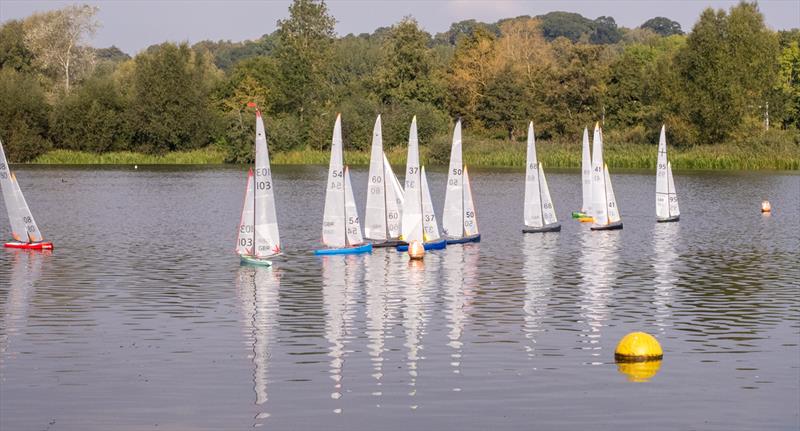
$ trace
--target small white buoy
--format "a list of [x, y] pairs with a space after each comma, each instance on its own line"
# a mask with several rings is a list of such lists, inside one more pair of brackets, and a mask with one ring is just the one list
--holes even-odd
[[138, 169], [138, 165], [134, 165], [134, 169], [137, 170]]
[[770, 213], [771, 211], [771, 205], [769, 201], [768, 200], [764, 200], [761, 204], [761, 212], [764, 213]]

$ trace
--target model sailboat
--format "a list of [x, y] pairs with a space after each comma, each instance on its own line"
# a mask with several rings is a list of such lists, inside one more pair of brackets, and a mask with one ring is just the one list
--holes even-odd
[[4, 243], [4, 247], [29, 249], [48, 250], [53, 249], [53, 243], [45, 241], [34, 219], [20, 188], [15, 175], [11, 171], [7, 161], [1, 141], [0, 142], [0, 185], [11, 227], [12, 241]]
[[623, 226], [613, 190], [607, 165], [604, 164], [603, 157], [603, 148], [602, 131], [597, 123], [594, 130], [593, 145], [592, 170], [592, 201], [591, 208], [594, 222], [590, 230], [609, 230], [622, 229]]
[[271, 173], [267, 143], [264, 125], [260, 111], [256, 108], [255, 171], [251, 168], [248, 175], [245, 197], [239, 227], [236, 250], [240, 257], [242, 263], [266, 266], [272, 265], [268, 258], [281, 253], [280, 241], [276, 214], [273, 183]]
[[327, 248], [314, 251], [316, 255], [338, 254], [352, 254], [370, 252], [373, 244], [365, 243], [362, 236], [360, 221], [355, 202], [349, 170], [343, 166], [343, 147], [341, 131], [341, 115], [337, 115], [333, 133], [329, 170], [323, 220], [322, 241]]
[[402, 239], [407, 244], [396, 247], [398, 251], [406, 251], [409, 243], [416, 241], [423, 243], [425, 250], [446, 248], [446, 241], [440, 237], [424, 169], [420, 168], [416, 117], [414, 117], [410, 126], [407, 161], [405, 181], [405, 187], [401, 227]]
[[466, 166], [462, 163], [461, 123], [458, 119], [454, 129], [451, 151], [447, 185], [443, 215], [443, 232], [448, 244], [472, 242], [479, 242], [481, 237], [478, 228], [470, 182]]
[[561, 226], [558, 222], [543, 169], [542, 164], [538, 161], [535, 144], [535, 136], [532, 121], [528, 126], [526, 175], [524, 209], [524, 218], [526, 227], [522, 229], [524, 233], [560, 232]]
[[671, 164], [668, 160], [667, 156], [665, 132], [665, 128], [662, 124], [658, 147], [657, 173], [656, 186], [656, 214], [658, 222], [674, 222], [679, 220], [680, 213], [677, 196], [672, 173]]
[[582, 145], [582, 162], [581, 166], [582, 186], [582, 203], [581, 210], [572, 213], [572, 218], [585, 219], [591, 220], [591, 212], [590, 208], [592, 199], [592, 185], [591, 181], [592, 165], [588, 129], [584, 127]]
[[374, 125], [369, 174], [365, 216], [365, 238], [373, 241], [373, 247], [392, 247], [403, 244], [399, 239], [401, 232], [401, 219], [403, 200], [403, 191], [383, 151], [382, 140], [381, 118], [379, 114]]

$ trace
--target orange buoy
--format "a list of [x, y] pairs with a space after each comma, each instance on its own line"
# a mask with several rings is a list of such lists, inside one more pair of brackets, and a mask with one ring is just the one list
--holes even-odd
[[764, 200], [761, 204], [761, 212], [764, 213], [770, 213], [771, 211], [771, 205], [769, 201], [768, 200]]
[[420, 260], [424, 258], [425, 250], [423, 245], [418, 241], [412, 241], [409, 245], [408, 249], [408, 253], [409, 257], [413, 260]]
[[592, 217], [579, 217], [577, 220], [582, 223], [593, 222], [594, 222], [594, 218]]

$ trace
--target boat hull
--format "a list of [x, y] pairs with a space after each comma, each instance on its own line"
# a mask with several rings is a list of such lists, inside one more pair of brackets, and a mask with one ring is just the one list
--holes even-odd
[[373, 248], [373, 244], [367, 243], [359, 246], [339, 248], [319, 249], [314, 251], [314, 255], [330, 255], [353, 254], [370, 253]]
[[36, 250], [54, 250], [53, 242], [42, 242], [28, 243], [13, 241], [4, 244], [4, 247], [9, 248], [25, 249]]
[[612, 223], [605, 225], [594, 225], [589, 228], [594, 231], [615, 230], [621, 230], [623, 227], [623, 223], [620, 221]]
[[[438, 240], [429, 242], [423, 243], [424, 250], [435, 250], [442, 249], [446, 248], [447, 242], [444, 238]], [[396, 247], [396, 250], [400, 252], [408, 252], [408, 244], [404, 244]]]
[[680, 217], [681, 216], [672, 216], [674, 217], [662, 218], [657, 218], [657, 222], [662, 223], [675, 222], [679, 221]]
[[382, 248], [395, 247], [403, 245], [407, 245], [407, 243], [401, 240], [385, 240], [387, 241], [377, 242], [373, 242], [372, 244], [373, 248]]
[[474, 242], [480, 242], [481, 238], [481, 234], [474, 234], [476, 235], [467, 236], [460, 238], [450, 238], [446, 239], [446, 243], [449, 245], [450, 244], [458, 244]]
[[553, 224], [543, 226], [539, 228], [533, 227], [529, 227], [523, 228], [523, 233], [536, 233], [559, 232], [561, 229], [561, 223], [551, 223]]
[[589, 217], [588, 213], [581, 211], [574, 211], [571, 213], [571, 217], [577, 219]]
[[272, 261], [262, 258], [258, 258], [253, 256], [240, 255], [240, 262], [241, 264], [257, 266], [272, 266]]

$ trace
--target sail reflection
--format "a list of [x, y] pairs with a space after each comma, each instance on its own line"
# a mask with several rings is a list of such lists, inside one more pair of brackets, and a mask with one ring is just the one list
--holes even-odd
[[[271, 268], [243, 266], [238, 271], [236, 282], [237, 290], [242, 306], [244, 328], [245, 334], [252, 346], [252, 352], [249, 356], [253, 363], [253, 389], [255, 393], [255, 404], [261, 406], [268, 400], [268, 365], [271, 355], [271, 339], [276, 328], [276, 317], [278, 313], [278, 300], [281, 274], [277, 269]], [[256, 420], [270, 417], [268, 412], [258, 412]]]
[[[322, 257], [323, 302], [326, 315], [325, 330], [325, 337], [330, 345], [330, 350], [328, 354], [330, 358], [330, 376], [334, 383], [330, 397], [334, 400], [340, 399], [343, 395], [344, 373], [344, 367], [346, 356], [346, 346], [350, 340], [350, 332], [355, 311], [354, 300], [357, 287], [362, 284], [363, 273], [362, 269], [365, 256], [353, 256], [330, 256]], [[342, 408], [334, 408], [334, 413], [342, 413]]]
[[388, 253], [376, 253], [364, 256], [365, 266], [366, 306], [366, 326], [369, 354], [373, 369], [372, 375], [378, 388], [371, 395], [378, 397], [382, 396], [382, 379], [384, 375], [384, 354], [386, 350], [385, 343], [387, 327], [392, 321], [392, 311], [390, 307], [390, 297], [393, 287], [391, 275], [401, 257], [400, 253], [390, 252]]
[[[411, 260], [408, 264], [407, 277], [403, 291], [404, 296], [403, 315], [403, 325], [405, 333], [405, 346], [407, 350], [406, 363], [410, 379], [409, 383], [410, 389], [407, 395], [414, 397], [416, 393], [419, 361], [425, 358], [419, 352], [423, 350], [422, 339], [425, 331], [426, 319], [426, 266], [431, 267], [435, 261], [431, 259], [427, 262]], [[419, 406], [412, 403], [411, 408], [415, 409]]]
[[653, 265], [655, 272], [655, 289], [653, 303], [655, 307], [656, 326], [662, 334], [669, 325], [671, 314], [670, 308], [672, 301], [673, 289], [677, 280], [673, 270], [674, 263], [677, 258], [677, 252], [675, 248], [675, 242], [679, 235], [679, 223], [657, 223], [654, 232], [654, 260]]
[[13, 340], [27, 326], [28, 311], [31, 299], [35, 293], [36, 283], [41, 274], [42, 261], [51, 252], [45, 251], [13, 250], [12, 265], [8, 295], [6, 300], [2, 318], [2, 326], [0, 330], [0, 366], [8, 360], [16, 356], [18, 352], [14, 352], [10, 347]]
[[[581, 253], [581, 270], [582, 280], [581, 289], [583, 297], [580, 306], [582, 320], [589, 326], [581, 336], [585, 338], [583, 350], [589, 350], [592, 357], [599, 357], [601, 348], [600, 340], [603, 324], [608, 318], [608, 304], [613, 293], [612, 284], [615, 275], [618, 252], [619, 231], [594, 232], [584, 231], [582, 239]], [[602, 361], [592, 360], [591, 365], [602, 364]]]
[[542, 321], [545, 317], [547, 311], [548, 301], [553, 283], [553, 275], [554, 255], [558, 247], [558, 240], [561, 235], [545, 234], [537, 234], [533, 235], [524, 235], [522, 247], [525, 260], [523, 266], [523, 276], [525, 280], [525, 298], [523, 307], [524, 313], [524, 330], [526, 338], [530, 339], [530, 345], [524, 346], [530, 358], [536, 355], [535, 346], [537, 333], [545, 331], [541, 328]]
[[[447, 345], [453, 349], [450, 355], [451, 359], [450, 365], [454, 374], [460, 374], [463, 351], [463, 343], [462, 339], [466, 323], [470, 313], [477, 286], [477, 270], [480, 247], [479, 243], [467, 246], [448, 247], [443, 253], [442, 260], [442, 266], [445, 278], [443, 284], [445, 288], [446, 315], [449, 329]], [[456, 387], [452, 390], [459, 391], [460, 387]]]

